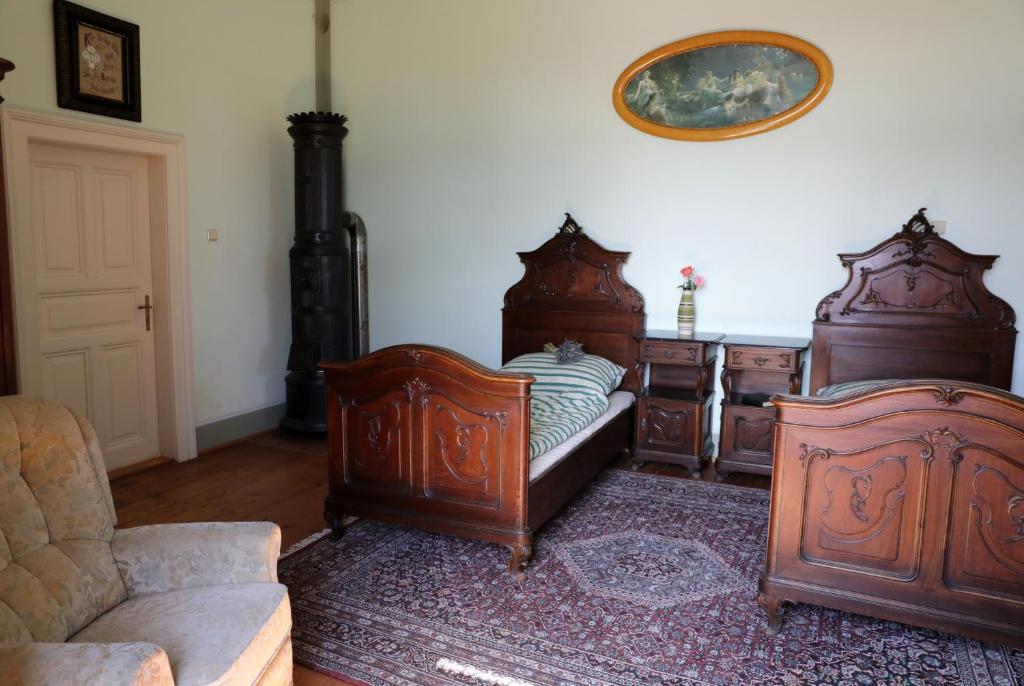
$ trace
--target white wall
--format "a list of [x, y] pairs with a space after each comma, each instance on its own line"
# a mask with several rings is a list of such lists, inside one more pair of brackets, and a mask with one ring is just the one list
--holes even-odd
[[[87, 0], [88, 7], [140, 24], [142, 127], [183, 134], [187, 141], [188, 187], [194, 352], [198, 423], [202, 423], [283, 402], [285, 367], [290, 336], [287, 252], [293, 231], [292, 156], [285, 115], [313, 108], [313, 48], [312, 1], [303, 0]], [[55, 111], [74, 118], [90, 116], [56, 107], [51, 0], [0, 0], [0, 54], [18, 65], [1, 87], [8, 105]], [[206, 242], [206, 231], [219, 228], [220, 242]]]
[[[708, 288], [698, 295], [698, 328], [750, 334], [809, 335], [817, 300], [846, 281], [835, 252], [865, 250], [895, 232], [922, 205], [932, 219], [948, 220], [947, 237], [969, 251], [1002, 254], [987, 284], [1024, 314], [1024, 243], [1018, 200], [1024, 175], [1024, 89], [1019, 88], [1019, 38], [1024, 32], [1024, 5], [1018, 0], [867, 0], [851, 3], [799, 0], [712, 2], [589, 0], [345, 0], [334, 5], [335, 106], [351, 118], [346, 146], [348, 206], [365, 217], [369, 231], [371, 346], [417, 341], [451, 346], [488, 365], [499, 363], [501, 295], [523, 273], [514, 252], [534, 249], [554, 233], [566, 209], [604, 246], [634, 252], [624, 274], [646, 297], [649, 327], [674, 328], [679, 267], [692, 262], [708, 277]], [[776, 30], [802, 37], [823, 49], [835, 66], [834, 88], [821, 105], [796, 123], [765, 134], [730, 142], [696, 143], [655, 138], [629, 127], [611, 108], [611, 85], [626, 66], [651, 49], [691, 35], [734, 28]], [[1015, 391], [1024, 393], [1024, 350], [1018, 344]]]

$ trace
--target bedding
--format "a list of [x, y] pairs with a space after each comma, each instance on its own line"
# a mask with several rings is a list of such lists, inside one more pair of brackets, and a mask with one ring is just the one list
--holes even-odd
[[531, 389], [531, 393], [537, 395], [592, 390], [606, 397], [619, 386], [626, 372], [625, 368], [599, 356], [586, 354], [581, 360], [565, 364], [558, 364], [556, 353], [530, 353], [522, 355], [511, 360], [500, 369], [504, 371], [531, 374], [536, 380]]
[[559, 365], [556, 353], [532, 353], [515, 358], [502, 367], [502, 371], [530, 374], [536, 379], [531, 388], [530, 413], [530, 456], [531, 460], [563, 443], [592, 423], [609, 408], [608, 396], [621, 382], [625, 369], [599, 356], [585, 355], [579, 361]]
[[609, 408], [595, 420], [566, 441], [532, 459], [529, 468], [529, 479], [531, 483], [538, 480], [570, 454], [578, 447], [614, 419], [633, 406], [635, 402], [635, 395], [628, 391], [615, 391], [608, 396]]
[[873, 380], [853, 381], [834, 384], [819, 389], [815, 395], [823, 397], [833, 398], [855, 392], [872, 389], [879, 386], [898, 381], [898, 379], [877, 379]]

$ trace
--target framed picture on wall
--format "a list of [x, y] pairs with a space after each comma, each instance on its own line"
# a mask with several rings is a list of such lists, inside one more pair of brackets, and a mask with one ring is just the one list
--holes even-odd
[[59, 107], [141, 122], [139, 26], [64, 0], [53, 0], [55, 39], [57, 100]]
[[619, 115], [632, 126], [646, 133], [667, 138], [696, 141], [726, 140], [761, 133], [791, 123], [807, 113], [823, 100], [832, 83], [832, 66], [827, 56], [814, 45], [790, 35], [763, 31], [726, 31], [695, 36], [661, 47], [637, 59], [619, 77], [613, 89], [613, 104]]

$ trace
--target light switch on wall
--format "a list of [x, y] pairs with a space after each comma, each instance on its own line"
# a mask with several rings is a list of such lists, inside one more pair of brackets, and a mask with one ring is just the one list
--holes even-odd
[[207, 240], [212, 242], [219, 241], [219, 233], [218, 229], [214, 228], [215, 229], [209, 229], [207, 233]]

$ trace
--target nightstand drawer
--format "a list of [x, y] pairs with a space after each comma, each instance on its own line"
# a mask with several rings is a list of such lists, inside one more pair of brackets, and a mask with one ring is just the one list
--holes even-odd
[[644, 341], [641, 346], [640, 356], [642, 361], [662, 364], [699, 365], [705, 363], [705, 345], [695, 343], [691, 344], [676, 342], [666, 342]]
[[779, 350], [770, 348], [742, 347], [731, 347], [727, 346], [725, 363], [728, 368], [735, 369], [745, 369], [771, 371], [783, 371], [796, 372], [799, 362], [799, 353], [791, 350]]

